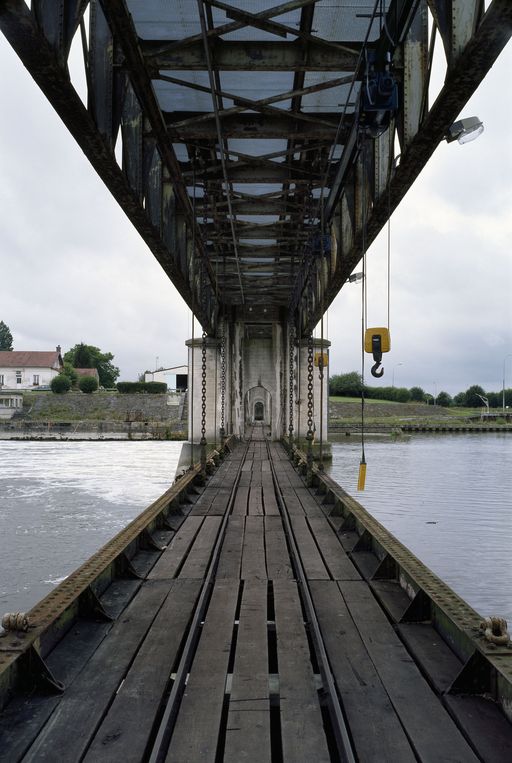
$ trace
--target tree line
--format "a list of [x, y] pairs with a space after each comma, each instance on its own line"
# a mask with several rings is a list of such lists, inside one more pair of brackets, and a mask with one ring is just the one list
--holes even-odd
[[[418, 386], [410, 388], [389, 386], [385, 387], [374, 387], [364, 384], [364, 394], [366, 398], [385, 400], [404, 403], [411, 402], [430, 403], [445, 407], [454, 406], [476, 408], [484, 406], [482, 398], [486, 398], [490, 408], [500, 408], [503, 404], [503, 392], [487, 392], [479, 385], [472, 385], [466, 391], [460, 392], [453, 397], [446, 392], [441, 390], [435, 397]], [[330, 376], [329, 382], [329, 392], [330, 396], [349, 397], [360, 397], [363, 389], [362, 375], [354, 371], [349, 373]], [[505, 389], [505, 406], [512, 406], [512, 389]]]

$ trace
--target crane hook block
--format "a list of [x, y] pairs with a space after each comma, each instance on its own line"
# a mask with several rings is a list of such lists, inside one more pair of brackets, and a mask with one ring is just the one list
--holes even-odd
[[379, 369], [382, 359], [382, 353], [390, 351], [390, 334], [388, 328], [368, 328], [365, 333], [364, 348], [366, 353], [372, 353], [375, 363], [371, 370], [372, 375], [378, 378], [383, 375], [385, 369]]

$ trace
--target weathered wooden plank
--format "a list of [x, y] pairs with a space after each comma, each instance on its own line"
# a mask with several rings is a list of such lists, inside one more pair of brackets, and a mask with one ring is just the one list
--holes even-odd
[[207, 486], [199, 497], [191, 511], [191, 515], [207, 515], [209, 512], [212, 504], [219, 491], [220, 487], [213, 487]]
[[235, 516], [231, 516], [228, 521], [226, 533], [220, 555], [216, 578], [221, 579], [227, 578], [240, 579], [240, 573], [245, 521], [243, 517]]
[[392, 763], [413, 763], [416, 759], [396, 713], [358, 632], [335, 581], [311, 581], [310, 589], [329, 660], [340, 694], [358, 760], [370, 763], [385, 761]]
[[247, 514], [247, 510], [249, 493], [249, 486], [243, 486], [239, 484], [235, 498], [233, 508], [232, 515], [241, 515], [245, 516]]
[[322, 718], [309, 650], [296, 583], [277, 579], [273, 584], [279, 673], [281, 736], [284, 763], [328, 763], [330, 759], [323, 727]]
[[59, 704], [28, 752], [28, 760], [55, 763], [57, 751], [65, 751], [66, 758], [71, 761], [80, 760], [113, 698], [154, 618], [176, 581], [155, 581], [145, 582], [121, 619], [115, 623], [108, 638], [104, 640], [74, 682], [68, 687]]
[[267, 581], [247, 580], [244, 585], [241, 607], [228, 716], [224, 756], [224, 763], [240, 763], [240, 761], [257, 761], [263, 763], [271, 760], [269, 688], [267, 632]]
[[282, 496], [288, 510], [290, 516], [297, 516], [304, 517], [305, 513], [303, 507], [298, 498], [293, 487], [289, 486], [284, 486], [280, 483]]
[[486, 763], [509, 763], [512, 759], [512, 730], [509, 722], [494, 701], [480, 696], [454, 695], [446, 695], [444, 699], [452, 714], [463, 729], [481, 758]]
[[[61, 695], [44, 695], [36, 692], [30, 695], [16, 695], [0, 713], [0, 762], [5, 763], [21, 760], [55, 708], [61, 702]], [[67, 687], [73, 682], [77, 675], [98, 647], [112, 627], [111, 623], [79, 620], [50, 654], [46, 661], [54, 676]]]
[[202, 579], [205, 575], [206, 571], [218, 533], [223, 518], [216, 516], [207, 516], [204, 520], [202, 527], [197, 535], [186, 559], [180, 571], [179, 576], [181, 578]]
[[170, 763], [190, 763], [198, 761], [202, 763], [215, 763], [216, 754], [226, 681], [238, 595], [239, 581], [216, 581], [204, 625], [202, 634], [192, 666], [166, 759]]
[[302, 486], [300, 487], [296, 487], [295, 490], [297, 496], [304, 509], [305, 514], [309, 517], [323, 517], [324, 515], [320, 507], [313, 496], [310, 493], [306, 487]]
[[248, 509], [248, 514], [255, 516], [263, 516], [264, 513], [263, 506], [262, 488], [260, 486], [256, 487], [252, 485], [249, 492]]
[[308, 580], [319, 579], [329, 579], [330, 576], [318, 549], [307, 522], [305, 516], [291, 516], [291, 523], [305, 572]]
[[97, 731], [85, 759], [89, 763], [119, 761], [139, 761], [143, 759], [157, 712], [164, 695], [176, 658], [177, 653], [200, 590], [200, 581], [190, 580], [177, 580], [154, 621], [107, 714]]
[[476, 763], [476, 757], [442, 704], [430, 688], [375, 600], [369, 588], [364, 582], [348, 581], [338, 581], [338, 584], [370, 657], [407, 734], [412, 741], [418, 757], [422, 760], [443, 760], [449, 751], [451, 759], [464, 761], [464, 763]]
[[231, 489], [227, 488], [221, 488], [217, 494], [212, 502], [208, 515], [210, 516], [214, 515], [221, 516], [225, 513], [227, 506], [231, 493]]
[[310, 518], [308, 521], [316, 541], [320, 549], [323, 560], [327, 567], [333, 579], [360, 580], [361, 576], [345, 552], [334, 531], [327, 521], [325, 517], [321, 518]]
[[251, 473], [250, 471], [246, 471], [241, 473], [238, 485], [240, 489], [240, 487], [249, 487], [251, 484]]
[[269, 579], [293, 579], [294, 575], [286, 542], [284, 530], [281, 518], [277, 516], [265, 516], [265, 543], [267, 575]]
[[449, 688], [459, 673], [462, 667], [462, 663], [444, 641], [439, 634], [429, 623], [405, 623], [397, 626], [397, 631], [410, 652], [414, 655], [415, 660], [436, 690], [440, 694]]
[[205, 519], [201, 516], [188, 516], [174, 536], [170, 544], [153, 567], [148, 576], [149, 579], [168, 579], [175, 576], [190, 548]]
[[269, 487], [263, 485], [263, 497], [264, 511], [266, 515], [272, 515], [276, 516], [280, 514], [280, 513], [276, 498], [273, 484]]
[[267, 579], [264, 540], [264, 517], [247, 516], [245, 522], [245, 529], [242, 558], [241, 576], [244, 580], [252, 578]]

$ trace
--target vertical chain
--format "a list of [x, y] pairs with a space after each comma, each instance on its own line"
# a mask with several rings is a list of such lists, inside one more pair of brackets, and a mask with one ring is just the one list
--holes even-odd
[[290, 450], [293, 446], [294, 420], [294, 410], [293, 401], [294, 397], [293, 393], [294, 379], [294, 334], [295, 334], [293, 321], [290, 319], [288, 332], [289, 354], [289, 427], [288, 425], [289, 442]]
[[226, 330], [226, 320], [225, 315], [223, 316], [220, 343], [221, 367], [221, 405], [220, 428], [220, 433], [221, 447], [223, 447], [225, 443], [225, 402], [226, 380], [226, 348], [225, 344], [226, 336], [225, 338]]
[[[202, 339], [202, 353], [201, 358], [202, 362], [201, 409], [201, 428], [200, 451], [201, 471], [204, 478], [206, 475], [206, 387], [206, 364], [207, 332], [203, 328]], [[202, 306], [203, 320], [206, 321], [207, 308], [206, 277], [206, 270], [205, 253], [201, 265], [201, 278], [200, 282], [201, 290], [201, 302]], [[204, 189], [204, 200], [203, 228], [205, 245], [207, 240], [207, 188], [205, 182]]]
[[[314, 393], [313, 395], [314, 361], [313, 332], [312, 329], [308, 329], [307, 344], [307, 418], [308, 431], [306, 435], [307, 443], [307, 469], [306, 482], [309, 487], [312, 483], [313, 457], [314, 419]], [[313, 311], [313, 273], [311, 270], [308, 285], [308, 308], [310, 317]]]

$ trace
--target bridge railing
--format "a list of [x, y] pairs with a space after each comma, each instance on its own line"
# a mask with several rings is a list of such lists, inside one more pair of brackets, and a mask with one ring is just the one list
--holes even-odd
[[[313, 486], [319, 494], [323, 494], [324, 511], [350, 557], [363, 577], [367, 580], [374, 594], [397, 629], [408, 624], [430, 624], [460, 661], [460, 670], [444, 693], [455, 694], [491, 695], [512, 723], [512, 642], [501, 636], [494, 641], [486, 637], [485, 621], [474, 609], [439, 578], [362, 506], [327, 474], [313, 465]], [[290, 456], [300, 473], [307, 474], [307, 458], [304, 452], [294, 447]]]
[[[131, 561], [140, 550], [163, 551], [165, 547], [161, 546], [152, 534], [158, 530], [175, 530], [184, 517], [182, 506], [191, 502], [190, 494], [197, 492], [195, 486], [202, 482], [201, 466], [197, 464], [177, 479], [169, 489], [30, 610], [26, 615], [28, 622], [27, 630], [6, 630], [0, 636], [0, 710], [15, 692], [21, 690], [41, 689], [46, 693], [61, 692], [64, 688], [52, 674], [44, 659], [81, 617], [107, 621], [113, 619], [99, 599], [113, 581], [130, 578], [134, 581], [131, 596], [138, 590], [143, 578]], [[229, 437], [221, 450], [211, 450], [208, 454], [208, 469], [233, 448], [235, 437]]]

